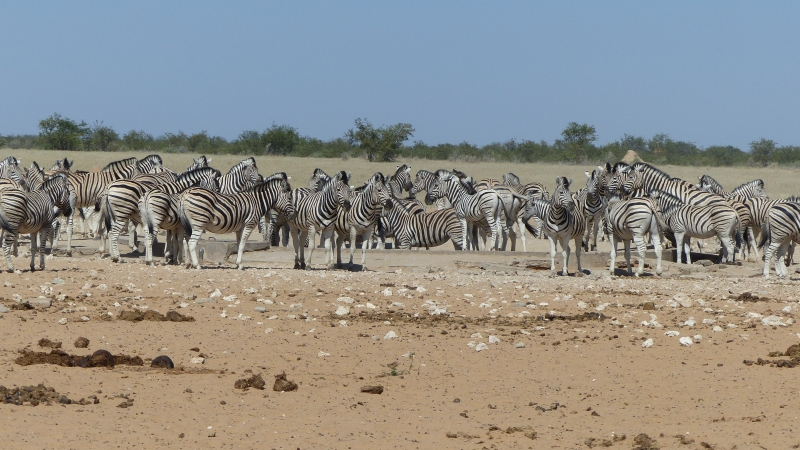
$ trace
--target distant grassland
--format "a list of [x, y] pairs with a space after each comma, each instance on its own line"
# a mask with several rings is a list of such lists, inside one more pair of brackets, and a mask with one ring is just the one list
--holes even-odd
[[[501, 179], [504, 173], [513, 172], [524, 182], [536, 181], [545, 184], [552, 193], [556, 176], [566, 176], [575, 179], [576, 189], [585, 185], [584, 171], [590, 171], [597, 167], [578, 165], [499, 162], [457, 162], [421, 160], [405, 160], [394, 163], [372, 163], [362, 159], [313, 158], [266, 156], [256, 156], [260, 174], [266, 175], [282, 171], [292, 177], [292, 183], [294, 187], [306, 186], [311, 174], [315, 168], [320, 168], [331, 174], [342, 169], [353, 173], [352, 185], [362, 184], [373, 174], [379, 171], [387, 175], [393, 174], [398, 164], [405, 163], [412, 167], [412, 176], [420, 169], [435, 170], [456, 168], [472, 176], [477, 180], [485, 178]], [[658, 167], [672, 176], [696, 183], [700, 175], [709, 174], [728, 190], [757, 178], [764, 179], [768, 195], [774, 199], [800, 194], [800, 172], [796, 169], [772, 167], [763, 168], [747, 167], [712, 167], [668, 166]], [[110, 162], [132, 156], [143, 158], [149, 154], [144, 152], [103, 152], [0, 149], [0, 157], [11, 155], [21, 158], [26, 168], [34, 160], [47, 170], [59, 159], [66, 157], [75, 161], [75, 168], [82, 170], [98, 170]], [[184, 171], [198, 154], [184, 154], [166, 153], [161, 155], [166, 166], [176, 171]], [[234, 164], [244, 159], [241, 155], [212, 155], [210, 164], [224, 173]]]

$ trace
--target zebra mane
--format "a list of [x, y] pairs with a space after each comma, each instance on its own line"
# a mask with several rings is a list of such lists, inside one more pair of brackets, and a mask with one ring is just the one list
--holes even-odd
[[796, 203], [800, 202], [800, 196], [790, 196], [785, 199], [786, 202]]
[[253, 157], [250, 157], [241, 161], [235, 165], [230, 168], [227, 174], [231, 174], [245, 169], [251, 166], [256, 166], [256, 163]]
[[637, 163], [630, 167], [633, 170], [637, 170], [648, 171], [658, 177], [668, 179], [670, 180], [674, 178], [670, 176], [670, 175], [663, 171], [649, 164], [645, 163]]
[[702, 189], [704, 184], [710, 185], [710, 190], [715, 193], [722, 195], [722, 192], [724, 192], [722, 185], [709, 175], [705, 174], [699, 177], [699, 183], [697, 187], [698, 189]]
[[401, 164], [403, 165], [398, 165], [394, 175], [397, 176], [401, 176], [399, 175], [403, 172], [410, 172], [410, 167], [406, 164]]
[[670, 212], [676, 208], [680, 207], [684, 205], [683, 201], [679, 198], [667, 192], [656, 189], [648, 191], [647, 196], [657, 201], [661, 207], [662, 211], [666, 214]]
[[18, 166], [21, 162], [22, 161], [13, 156], [8, 156], [8, 157], [1, 161], [0, 162], [0, 166], [9, 165], [13, 165]]
[[757, 179], [746, 183], [744, 183], [732, 190], [731, 193], [733, 195], [737, 195], [748, 188], [753, 187], [763, 190], [764, 188], [764, 181], [761, 179]]
[[118, 170], [126, 169], [132, 166], [136, 166], [137, 162], [137, 158], [133, 157], [120, 160], [109, 163], [101, 169], [101, 172], [112, 172]]
[[162, 166], [163, 162], [163, 161], [160, 155], [156, 154], [151, 154], [142, 159], [137, 162], [137, 168], [138, 168], [145, 164], [149, 163], [153, 163], [157, 166]]
[[270, 177], [269, 179], [243, 190], [242, 192], [259, 192], [271, 189], [274, 185], [283, 186], [282, 191], [291, 191], [291, 187], [289, 182], [286, 179], [278, 177], [274, 178]]
[[50, 177], [41, 184], [40, 190], [44, 190], [61, 187], [65, 187], [66, 183], [66, 175], [59, 173]]
[[349, 178], [350, 178], [347, 172], [343, 170], [337, 173], [334, 178], [338, 178], [341, 182], [345, 184], [349, 184]]
[[[447, 170], [443, 169], [439, 169], [433, 174], [438, 178], [442, 179], [441, 178], [449, 176], [454, 176], [456, 175]], [[419, 171], [422, 172], [424, 171]]]
[[285, 172], [278, 172], [274, 174], [273, 174], [268, 177], [262, 179], [262, 182], [265, 183], [272, 180], [277, 179], [286, 180], [288, 182], [289, 178]]
[[197, 176], [202, 177], [207, 177], [218, 178], [221, 174], [219, 170], [209, 167], [201, 167], [203, 168], [192, 169], [194, 170], [184, 172], [177, 177], [176, 182], [181, 182], [185, 181], [190, 178]]
[[631, 170], [631, 166], [629, 164], [622, 162], [616, 162], [612, 168], [608, 162], [606, 165], [606, 170], [611, 173], [625, 173]]
[[454, 168], [452, 171], [452, 173], [456, 176], [461, 179], [464, 179], [468, 177], [465, 173]]

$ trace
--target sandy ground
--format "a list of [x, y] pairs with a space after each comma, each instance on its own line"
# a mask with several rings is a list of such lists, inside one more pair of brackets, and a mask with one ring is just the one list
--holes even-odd
[[[459, 253], [448, 251], [370, 252], [368, 273], [321, 270], [321, 250], [314, 253], [314, 271], [291, 271], [292, 252], [284, 248], [248, 254], [244, 272], [219, 265], [192, 272], [178, 267], [146, 267], [131, 256], [121, 265], [91, 256], [50, 258], [45, 271], [30, 273], [23, 257], [14, 260], [21, 273], [1, 275], [0, 303], [11, 309], [20, 300], [44, 296], [52, 299], [52, 307], [0, 312], [0, 384], [8, 388], [42, 383], [74, 401], [97, 395], [99, 404], [1, 405], [0, 448], [344, 448], [656, 448], [795, 448], [799, 444], [796, 369], [742, 362], [787, 359], [767, 356], [800, 342], [795, 316], [800, 298], [797, 281], [763, 281], [759, 264], [681, 267], [666, 262], [663, 277], [609, 276], [604, 267], [589, 267], [590, 274], [580, 277], [552, 277], [548, 270], [538, 270], [525, 253]], [[63, 342], [64, 352], [81, 356], [101, 350], [143, 358], [144, 367], [83, 368], [43, 364], [22, 366], [14, 362], [22, 350], [47, 351], [36, 344], [42, 338]], [[195, 318], [194, 322], [118, 321], [122, 311], [175, 311]], [[267, 389], [234, 389], [235, 381], [253, 374], [263, 374]], [[273, 392], [274, 376], [283, 372], [300, 387], [294, 392]], [[161, 354], [171, 357], [176, 369], [149, 368], [150, 361]], [[384, 386], [381, 395], [360, 392], [365, 385]], [[90, 339], [88, 348], [73, 347], [78, 336]], [[681, 346], [681, 337], [692, 337], [693, 346]], [[78, 245], [94, 248], [95, 242], [79, 241]], [[192, 364], [192, 358], [203, 356], [203, 364]]]

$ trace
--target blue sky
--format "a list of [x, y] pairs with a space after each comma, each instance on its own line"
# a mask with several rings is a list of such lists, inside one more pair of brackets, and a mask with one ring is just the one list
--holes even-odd
[[733, 145], [746, 149], [749, 142], [765, 136], [783, 145], [800, 144], [797, 104], [800, 99], [800, 2], [613, 2], [456, 1], [222, 2], [56, 2], [0, 2], [0, 134], [37, 133], [37, 122], [55, 112], [90, 123], [100, 119], [121, 133], [138, 128], [155, 135], [181, 130], [190, 134], [203, 130], [233, 140], [242, 130], [262, 130], [274, 123], [295, 126], [301, 134], [326, 139], [342, 136], [358, 116], [376, 125], [408, 122], [416, 128], [415, 138], [430, 144], [466, 141], [480, 145], [514, 138], [553, 141], [570, 121], [595, 125], [601, 143], [617, 140], [625, 133], [649, 137], [659, 132], [703, 146]]

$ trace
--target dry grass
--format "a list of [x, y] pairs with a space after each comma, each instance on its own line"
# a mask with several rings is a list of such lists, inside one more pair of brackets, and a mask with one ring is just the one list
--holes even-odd
[[[505, 162], [477, 163], [419, 160], [404, 161], [412, 167], [412, 174], [423, 168], [430, 170], [457, 168], [471, 175], [476, 179], [489, 178], [501, 179], [503, 173], [512, 172], [518, 175], [523, 182], [536, 181], [544, 183], [552, 193], [556, 176], [566, 176], [575, 179], [577, 185], [584, 185], [584, 171], [592, 170], [594, 166], [584, 166], [560, 164], [530, 164]], [[800, 179], [796, 169], [782, 168], [662, 166], [658, 167], [673, 176], [696, 182], [700, 175], [709, 174], [729, 190], [743, 183], [758, 178], [765, 180], [767, 191], [771, 197], [776, 198], [800, 194]], [[388, 174], [394, 173], [397, 163], [371, 163], [363, 159], [313, 158], [258, 156], [256, 160], [261, 173], [266, 175], [283, 170], [293, 177], [294, 186], [305, 186], [308, 178], [314, 169], [318, 167], [329, 173], [344, 169], [353, 173], [353, 185], [362, 182], [378, 171]], [[84, 170], [98, 170], [109, 162], [132, 156], [141, 158], [149, 154], [144, 152], [107, 153], [97, 152], [72, 152], [41, 150], [23, 150], [1, 149], [0, 158], [12, 154], [22, 159], [25, 166], [35, 160], [47, 169], [59, 158], [67, 157], [75, 160], [76, 168]], [[183, 170], [190, 165], [193, 154], [170, 154], [162, 154], [165, 165], [177, 171]], [[242, 159], [242, 155], [213, 155], [211, 164], [223, 172]]]

